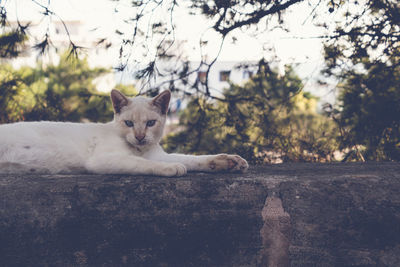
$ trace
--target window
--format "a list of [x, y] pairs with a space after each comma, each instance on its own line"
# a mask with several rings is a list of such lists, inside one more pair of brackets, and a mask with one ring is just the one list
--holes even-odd
[[220, 81], [228, 81], [229, 79], [229, 78], [231, 71], [220, 71]]
[[253, 76], [253, 72], [248, 70], [245, 70], [243, 73], [243, 79], [249, 79]]
[[206, 78], [207, 74], [205, 71], [199, 71], [198, 73], [198, 77], [197, 77], [200, 82], [204, 84], [206, 82]]

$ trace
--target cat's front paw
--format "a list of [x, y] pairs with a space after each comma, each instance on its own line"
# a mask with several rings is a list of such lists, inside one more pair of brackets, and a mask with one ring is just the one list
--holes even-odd
[[156, 170], [154, 174], [162, 176], [172, 177], [173, 176], [182, 176], [186, 174], [187, 172], [186, 166], [180, 163], [164, 163], [162, 167]]
[[246, 172], [249, 166], [246, 160], [237, 155], [219, 154], [209, 161], [208, 166], [211, 171], [233, 171]]

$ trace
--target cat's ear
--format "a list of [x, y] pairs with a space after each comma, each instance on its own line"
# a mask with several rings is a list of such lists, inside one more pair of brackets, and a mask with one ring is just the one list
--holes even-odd
[[171, 96], [171, 92], [169, 90], [165, 90], [167, 91], [164, 91], [158, 95], [152, 100], [152, 104], [159, 108], [161, 112], [163, 115], [167, 113]]
[[127, 105], [128, 105], [129, 101], [128, 98], [119, 91], [115, 89], [114, 88], [111, 92], [111, 98], [113, 106], [115, 113], [120, 113], [122, 108]]

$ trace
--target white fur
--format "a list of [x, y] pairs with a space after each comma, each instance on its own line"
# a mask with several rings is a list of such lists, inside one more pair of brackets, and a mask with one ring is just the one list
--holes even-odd
[[[238, 156], [222, 154], [218, 155], [195, 156], [165, 153], [159, 144], [164, 126], [166, 117], [154, 103], [155, 99], [137, 97], [132, 99], [126, 98], [128, 105], [124, 101], [120, 112], [115, 112], [114, 121], [107, 123], [31, 122], [23, 122], [0, 125], [0, 172], [78, 173], [76, 172], [138, 174], [172, 176], [184, 175], [188, 171], [218, 171], [229, 170], [246, 171], [248, 167], [247, 162]], [[130, 128], [125, 125], [125, 120], [130, 120], [134, 122], [134, 127]], [[145, 124], [150, 120], [156, 120], [155, 126], [150, 127]], [[163, 101], [169, 102], [169, 91], [163, 95], [168, 95]], [[140, 135], [145, 136], [140, 144], [137, 138]], [[114, 107], [116, 105], [113, 98]]]

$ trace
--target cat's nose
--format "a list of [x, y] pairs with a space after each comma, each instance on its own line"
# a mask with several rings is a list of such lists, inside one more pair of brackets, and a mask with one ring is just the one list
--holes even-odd
[[135, 135], [135, 137], [139, 142], [143, 140], [145, 137], [145, 135]]

